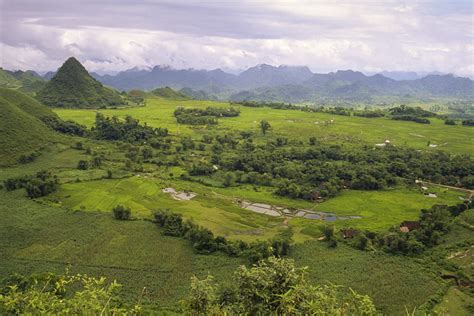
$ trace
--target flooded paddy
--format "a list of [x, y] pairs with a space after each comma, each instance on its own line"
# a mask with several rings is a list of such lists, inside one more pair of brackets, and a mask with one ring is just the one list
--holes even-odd
[[324, 212], [305, 209], [293, 209], [277, 206], [261, 203], [255, 203], [248, 201], [244, 201], [238, 200], [237, 203], [239, 206], [247, 210], [257, 213], [275, 217], [298, 217], [315, 220], [332, 221], [338, 220], [361, 219], [362, 217], [357, 215], [349, 216], [338, 216], [333, 213]]

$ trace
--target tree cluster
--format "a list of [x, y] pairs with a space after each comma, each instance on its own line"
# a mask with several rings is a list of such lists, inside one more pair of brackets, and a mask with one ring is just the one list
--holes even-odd
[[4, 181], [4, 186], [7, 191], [11, 191], [22, 188], [26, 189], [27, 196], [31, 198], [36, 198], [40, 197], [45, 196], [57, 190], [59, 186], [59, 182], [57, 177], [46, 171], [41, 171], [33, 175], [14, 178], [10, 178]]
[[88, 130], [86, 126], [77, 123], [71, 120], [65, 121], [55, 117], [47, 116], [42, 118], [42, 120], [46, 125], [54, 130], [64, 134], [79, 136], [83, 137], [88, 135]]
[[467, 120], [462, 120], [462, 125], [465, 126], [474, 126], [474, 119], [465, 119]]
[[430, 124], [431, 122], [429, 119], [412, 115], [395, 115], [397, 116], [392, 116], [392, 120], [393, 120], [412, 121], [417, 123], [426, 124]]
[[472, 188], [474, 184], [474, 162], [469, 156], [453, 156], [441, 151], [426, 153], [407, 148], [391, 146], [376, 148], [367, 146], [353, 147], [337, 145], [324, 145], [311, 138], [309, 147], [277, 139], [258, 146], [254, 145], [251, 139], [247, 138], [233, 143], [215, 143], [212, 147], [218, 149], [213, 151], [210, 161], [203, 160], [193, 163], [189, 171], [189, 175], [211, 175], [215, 173], [214, 164], [221, 172], [234, 173], [225, 176], [233, 179], [234, 183], [265, 185], [274, 186], [278, 195], [307, 199], [323, 198], [335, 196], [342, 188], [349, 188], [363, 190], [377, 190], [392, 186], [404, 179], [412, 183], [416, 178], [444, 184]]
[[279, 257], [289, 254], [291, 236], [282, 236], [281, 238], [268, 241], [257, 241], [252, 243], [248, 243], [241, 241], [231, 241], [221, 236], [215, 237], [213, 233], [209, 230], [200, 226], [189, 220], [184, 221], [180, 214], [173, 213], [167, 210], [159, 210], [155, 212], [154, 220], [157, 225], [161, 228], [164, 235], [179, 237], [189, 240], [196, 252], [203, 254], [209, 254], [218, 251], [222, 252], [230, 256], [239, 256], [247, 258], [252, 263], [271, 256], [275, 256]]
[[110, 140], [119, 140], [134, 143], [142, 143], [158, 137], [164, 137], [168, 135], [168, 130], [165, 128], [155, 128], [139, 124], [139, 121], [130, 116], [126, 116], [123, 122], [116, 117], [109, 118], [98, 112], [95, 119], [95, 126], [93, 130], [95, 137], [99, 139]]
[[448, 232], [453, 219], [468, 209], [472, 209], [474, 205], [473, 201], [466, 201], [453, 206], [441, 205], [435, 205], [429, 209], [422, 209], [418, 223], [418, 227], [413, 229], [408, 232], [401, 232], [399, 227], [394, 227], [388, 232], [384, 234], [378, 234], [371, 232], [360, 232], [351, 244], [363, 251], [371, 246], [380, 248], [389, 253], [395, 254], [412, 255], [420, 254], [427, 249], [439, 244], [442, 236]]
[[410, 107], [403, 104], [402, 105], [389, 109], [390, 114], [394, 116], [401, 116], [406, 115], [418, 117], [436, 117], [436, 114], [432, 112], [424, 110], [420, 107]]
[[174, 115], [176, 118], [178, 123], [182, 124], [197, 125], [216, 125], [218, 122], [217, 118], [224, 117], [235, 117], [240, 115], [240, 111], [234, 107], [228, 108], [208, 107], [204, 109], [196, 108], [189, 108], [179, 107], [174, 111]]

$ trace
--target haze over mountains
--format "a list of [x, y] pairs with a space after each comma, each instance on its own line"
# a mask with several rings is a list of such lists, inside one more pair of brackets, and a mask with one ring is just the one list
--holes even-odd
[[[410, 80], [396, 80], [380, 74], [369, 76], [359, 72], [350, 70], [333, 72], [326, 74], [318, 74], [311, 72], [308, 67], [300, 66], [274, 66], [262, 64], [250, 68], [237, 75], [227, 73], [219, 69], [212, 70], [174, 69], [170, 67], [158, 66], [148, 70], [133, 69], [119, 73], [115, 76], [92, 74], [95, 78], [104, 84], [122, 90], [140, 89], [149, 90], [163, 86], [169, 86], [176, 89], [189, 88], [202, 95], [204, 93], [213, 98], [229, 99], [235, 101], [251, 100], [296, 102], [307, 101], [324, 98], [335, 99], [365, 100], [379, 96], [416, 97], [443, 97], [464, 98], [471, 99], [474, 95], [474, 82], [468, 78], [456, 77], [452, 75], [428, 75], [421, 78], [417, 73], [387, 73], [391, 78], [397, 75], [403, 78], [414, 78]], [[187, 89], [188, 94], [194, 92]]]
[[[347, 101], [361, 101], [368, 102], [378, 100], [383, 97], [406, 99], [411, 98], [439, 98], [474, 99], [474, 81], [468, 78], [458, 77], [448, 74], [435, 73], [426, 75], [413, 72], [394, 72], [386, 71], [379, 74], [368, 75], [361, 72], [350, 70], [342, 70], [325, 74], [314, 73], [306, 66], [274, 66], [266, 64], [261, 64], [250, 68], [238, 74], [232, 74], [219, 69], [210, 70], [178, 69], [160, 65], [147, 69], [134, 68], [112, 75], [101, 75], [91, 72], [91, 76], [103, 84], [119, 90], [129, 91], [135, 89], [149, 91], [161, 87], [169, 87], [178, 90], [193, 98], [200, 99], [218, 99], [236, 101], [244, 101], [248, 100], [263, 101], [301, 102], [342, 100]], [[48, 72], [42, 78], [49, 80], [54, 77], [55, 72]]]

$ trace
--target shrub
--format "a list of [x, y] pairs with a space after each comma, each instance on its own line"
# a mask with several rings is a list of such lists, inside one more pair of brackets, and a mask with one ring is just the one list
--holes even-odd
[[77, 169], [82, 170], [87, 170], [89, 167], [89, 162], [85, 160], [81, 160], [78, 162]]
[[118, 205], [113, 208], [113, 210], [114, 218], [120, 220], [129, 220], [131, 217], [131, 209], [122, 205]]
[[456, 125], [456, 121], [453, 119], [447, 119], [443, 122], [447, 125]]
[[118, 315], [138, 314], [141, 308], [137, 305], [132, 308], [126, 307], [117, 294], [121, 286], [114, 281], [109, 283], [104, 277], [96, 278], [81, 274], [71, 275], [67, 273], [64, 275], [56, 275], [52, 273], [47, 274], [25, 277], [20, 275], [16, 275], [6, 280], [4, 285], [0, 290], [0, 314], [5, 315]]
[[340, 315], [376, 315], [376, 309], [371, 299], [367, 296], [361, 295], [352, 290], [332, 285], [321, 285], [317, 286], [310, 284], [306, 281], [306, 268], [296, 268], [293, 260], [270, 257], [249, 268], [241, 265], [234, 273], [234, 287], [221, 287], [216, 284], [212, 276], [200, 280], [194, 276], [191, 279], [191, 290], [187, 298], [183, 303], [184, 312], [193, 315]]

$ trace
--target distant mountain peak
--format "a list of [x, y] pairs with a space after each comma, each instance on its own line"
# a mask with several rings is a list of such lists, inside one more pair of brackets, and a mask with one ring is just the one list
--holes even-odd
[[121, 105], [123, 102], [117, 92], [105, 87], [98, 81], [92, 77], [81, 63], [75, 57], [69, 57], [58, 70], [54, 76], [37, 95], [38, 99], [46, 105], [60, 107], [69, 107], [94, 108], [111, 105]]

